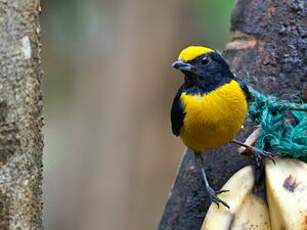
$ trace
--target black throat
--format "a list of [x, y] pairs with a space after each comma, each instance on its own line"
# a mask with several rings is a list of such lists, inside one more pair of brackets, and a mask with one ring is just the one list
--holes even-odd
[[219, 87], [229, 82], [234, 79], [234, 78], [231, 72], [226, 73], [218, 72], [219, 73], [209, 74], [209, 73], [202, 77], [196, 76], [190, 73], [185, 73], [185, 77], [183, 87], [188, 94], [200, 94], [202, 95], [214, 90]]

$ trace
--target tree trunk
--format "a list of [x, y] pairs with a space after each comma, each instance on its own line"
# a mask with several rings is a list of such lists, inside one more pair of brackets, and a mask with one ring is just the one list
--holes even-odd
[[[233, 41], [227, 44], [225, 55], [229, 62], [233, 71], [240, 77], [248, 80], [253, 87], [267, 94], [273, 94], [282, 98], [294, 100], [295, 95], [300, 97], [307, 101], [307, 87], [306, 77], [307, 65], [307, 59], [306, 0], [282, 1], [238, 0], [232, 14], [231, 27], [233, 34]], [[210, 203], [204, 189], [199, 170], [195, 166], [192, 152], [187, 152], [184, 157], [179, 169], [175, 183], [172, 189], [160, 223], [159, 229], [200, 229], [203, 220]], [[204, 155], [210, 182], [215, 189], [220, 188], [234, 172], [246, 165], [248, 161], [237, 154], [236, 147], [230, 145]], [[247, 124], [239, 137], [246, 137], [252, 129], [252, 124]]]
[[40, 28], [39, 24], [40, 0], [2, 0], [0, 3], [0, 35], [0, 229], [42, 229], [42, 161], [43, 139], [41, 129], [43, 125], [41, 84], [42, 76], [40, 53], [41, 46], [39, 40]]

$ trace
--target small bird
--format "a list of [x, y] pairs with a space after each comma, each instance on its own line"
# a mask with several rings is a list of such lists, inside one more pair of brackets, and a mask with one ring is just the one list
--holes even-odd
[[246, 118], [248, 109], [248, 90], [244, 82], [238, 79], [234, 76], [225, 60], [219, 52], [209, 48], [200, 46], [190, 46], [181, 51], [177, 60], [173, 63], [173, 67], [181, 71], [184, 75], [184, 82], [178, 90], [173, 102], [171, 110], [171, 122], [173, 134], [180, 137], [184, 144], [194, 152], [196, 159], [200, 166], [205, 185], [211, 201], [215, 203], [219, 206], [219, 202], [229, 209], [229, 205], [218, 197], [217, 195], [228, 190], [216, 191], [209, 185], [204, 168], [204, 164], [201, 152], [211, 149], [217, 148], [231, 142], [248, 147], [239, 141], [233, 140], [240, 130]]

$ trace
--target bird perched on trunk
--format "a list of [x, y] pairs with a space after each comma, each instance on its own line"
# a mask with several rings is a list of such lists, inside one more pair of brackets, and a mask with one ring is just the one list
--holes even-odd
[[244, 144], [233, 140], [239, 131], [246, 117], [248, 109], [248, 91], [246, 85], [234, 76], [230, 70], [228, 65], [220, 53], [209, 48], [198, 46], [191, 46], [182, 50], [177, 60], [173, 63], [173, 67], [184, 73], [184, 82], [178, 91], [174, 99], [171, 111], [171, 118], [172, 130], [175, 135], [180, 137], [184, 144], [193, 151], [201, 167], [202, 174], [210, 199], [218, 205], [220, 203], [229, 208], [227, 204], [216, 196], [226, 190], [216, 191], [209, 185], [203, 165], [204, 163], [201, 153], [207, 150], [217, 148], [232, 141], [243, 146]]

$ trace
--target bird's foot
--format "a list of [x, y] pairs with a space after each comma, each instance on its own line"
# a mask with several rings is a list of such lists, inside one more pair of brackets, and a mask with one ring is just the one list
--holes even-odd
[[247, 149], [254, 155], [258, 166], [259, 164], [260, 166], [261, 161], [262, 163], [264, 159], [269, 159], [273, 161], [274, 164], [275, 162], [274, 157], [278, 156], [280, 154], [270, 152], [268, 151], [262, 150], [255, 147], [241, 142], [236, 140], [233, 140], [232, 142], [246, 148]]
[[272, 160], [275, 165], [275, 161], [274, 157], [278, 155], [271, 152], [259, 149], [255, 147], [251, 146], [250, 146], [249, 150], [250, 150], [252, 154], [254, 154], [257, 164], [259, 165], [264, 159], [268, 159]]
[[209, 193], [209, 197], [211, 201], [211, 202], [215, 203], [218, 207], [218, 209], [220, 204], [221, 204], [225, 206], [226, 208], [230, 209], [230, 206], [224, 201], [217, 196], [217, 195], [225, 192], [229, 192], [229, 190], [222, 190], [216, 191], [212, 188], [209, 185], [207, 188], [208, 195]]
[[230, 207], [227, 203], [218, 197], [217, 195], [226, 192], [230, 191], [228, 190], [223, 190], [215, 191], [210, 185], [207, 179], [206, 173], [204, 167], [204, 161], [202, 156], [201, 153], [198, 153], [194, 152], [195, 154], [196, 164], [198, 161], [201, 171], [201, 172], [205, 186], [209, 196], [210, 201], [214, 203], [219, 207], [219, 205], [220, 203], [229, 209]]

